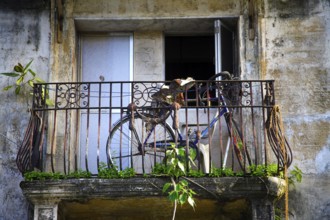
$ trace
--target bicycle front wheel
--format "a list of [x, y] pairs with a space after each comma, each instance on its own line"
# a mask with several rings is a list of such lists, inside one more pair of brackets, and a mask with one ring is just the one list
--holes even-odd
[[[138, 114], [134, 114], [133, 125], [130, 127], [131, 115], [127, 115], [119, 121], [115, 123], [107, 142], [107, 152], [109, 164], [117, 167], [121, 170], [129, 167], [134, 168], [136, 173], [150, 173], [155, 164], [163, 162], [165, 155], [166, 148], [172, 143], [174, 142], [175, 138], [174, 133], [170, 125], [165, 122], [156, 124], [148, 124], [149, 122], [141, 118]], [[150, 118], [148, 114], [144, 114], [145, 117]]]

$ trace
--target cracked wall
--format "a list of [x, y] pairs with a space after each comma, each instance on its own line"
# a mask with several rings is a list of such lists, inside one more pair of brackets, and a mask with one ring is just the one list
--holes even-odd
[[[41, 1], [30, 1], [30, 5], [25, 2], [1, 1], [0, 6], [0, 72], [8, 72], [12, 71], [14, 65], [20, 62], [25, 66], [33, 58], [32, 68], [35, 72], [39, 73], [40, 77], [47, 80], [49, 63], [49, 41], [50, 31], [48, 5]], [[0, 161], [0, 220], [21, 219], [27, 219], [28, 213], [28, 206], [19, 186], [22, 176], [17, 169], [15, 161], [17, 152], [26, 128], [28, 122], [29, 114], [27, 110], [30, 105], [23, 96], [15, 96], [13, 92], [7, 92], [1, 91], [4, 87], [14, 83], [13, 79], [0, 75], [0, 82]]]
[[264, 78], [272, 78], [276, 80], [276, 99], [281, 108], [287, 136], [293, 151], [294, 157], [293, 165], [297, 165], [303, 172], [303, 182], [291, 190], [290, 197], [291, 219], [328, 219], [330, 215], [330, 188], [330, 162], [329, 158], [330, 146], [330, 89], [329, 85], [330, 73], [330, 1], [315, 1], [278, 1], [268, 1], [265, 5], [265, 13], [262, 19], [263, 35], [264, 42], [263, 46], [266, 71], [262, 73]]
[[[198, 1], [160, 1], [145, 0], [125, 1], [85, 0], [65, 1], [65, 12], [67, 17], [64, 21], [63, 43], [57, 44], [55, 34], [54, 13], [50, 13], [51, 6], [48, 1], [39, 1], [35, 0], [25, 1], [18, 0], [14, 1], [5, 0], [0, 2], [0, 72], [9, 71], [18, 62], [25, 64], [33, 58], [32, 68], [48, 81], [65, 81], [77, 78], [76, 41], [75, 19], [111, 19], [158, 18], [225, 17], [236, 16], [239, 20], [239, 45], [240, 69], [243, 79], [276, 79], [276, 100], [282, 111], [286, 134], [293, 150], [294, 158], [293, 164], [301, 168], [304, 173], [303, 182], [292, 189], [290, 205], [293, 214], [292, 219], [328, 219], [330, 215], [330, 164], [329, 160], [330, 148], [329, 126], [330, 122], [330, 100], [329, 96], [330, 66], [330, 0], [278, 0], [256, 1], [255, 39], [250, 40], [248, 34], [248, 1], [243, 0], [231, 1], [202, 0]], [[0, 204], [0, 219], [23, 219], [27, 214], [27, 205], [18, 184], [22, 179], [15, 166], [15, 157], [28, 120], [27, 105], [23, 97], [16, 97], [11, 93], [0, 91], [0, 174]], [[161, 76], [156, 74], [163, 71], [162, 32], [158, 31], [136, 33], [134, 66], [137, 80], [142, 79], [144, 70], [157, 80]], [[14, 82], [0, 75], [0, 88]], [[154, 59], [148, 63], [144, 58], [145, 52]], [[100, 22], [98, 27], [110, 24]], [[150, 35], [153, 40], [150, 46]], [[20, 212], [16, 211], [20, 206]]]

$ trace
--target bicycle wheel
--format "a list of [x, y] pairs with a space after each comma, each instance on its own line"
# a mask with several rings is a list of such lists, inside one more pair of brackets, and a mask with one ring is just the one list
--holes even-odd
[[[146, 128], [147, 122], [141, 118], [138, 114], [134, 114], [134, 125], [132, 129], [129, 128], [131, 117], [130, 115], [125, 116], [122, 120], [116, 122], [108, 138], [107, 145], [108, 164], [116, 166], [121, 170], [130, 167], [134, 168], [136, 173], [147, 173], [151, 172], [153, 166], [157, 163], [162, 163], [165, 156], [166, 148], [172, 143], [174, 142], [174, 133], [171, 127], [165, 122], [156, 124], [151, 126], [151, 130], [147, 132]], [[145, 114], [143, 115], [149, 118], [149, 115]]]
[[246, 169], [246, 165], [251, 165], [251, 159], [248, 151], [243, 140], [241, 131], [240, 130], [236, 121], [232, 118], [231, 114], [226, 114], [225, 117], [227, 125], [231, 143], [231, 145], [233, 148], [238, 162], [241, 169], [244, 170]]

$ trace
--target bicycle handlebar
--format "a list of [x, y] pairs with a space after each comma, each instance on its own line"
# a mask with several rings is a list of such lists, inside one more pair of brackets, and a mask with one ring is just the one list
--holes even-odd
[[223, 77], [221, 76], [226, 76], [230, 81], [231, 79], [232, 81], [233, 77], [228, 71], [223, 71], [221, 72], [216, 74], [209, 78], [208, 80], [213, 80], [220, 76]]

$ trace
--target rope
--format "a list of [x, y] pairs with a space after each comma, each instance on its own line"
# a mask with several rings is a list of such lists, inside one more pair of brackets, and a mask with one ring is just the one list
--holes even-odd
[[285, 219], [288, 220], [289, 218], [288, 209], [289, 211], [289, 205], [288, 184], [288, 179], [287, 170], [290, 165], [292, 161], [288, 156], [287, 149], [290, 149], [290, 158], [291, 156], [291, 150], [285, 137], [283, 134], [284, 128], [281, 114], [280, 109], [278, 105], [275, 105], [272, 109], [269, 116], [269, 120], [267, 122], [267, 129], [268, 137], [272, 146], [273, 152], [275, 148], [277, 151], [280, 150], [279, 159], [282, 159], [282, 163], [284, 175], [285, 183]]
[[132, 130], [135, 128], [134, 112], [135, 112], [137, 108], [135, 104], [134, 103], [130, 103], [127, 107], [128, 112], [132, 113], [129, 115], [131, 115], [129, 123], [129, 129]]
[[181, 107], [181, 105], [177, 102], [173, 102], [172, 107], [172, 108], [174, 111], [173, 125], [172, 126], [174, 130], [178, 130], [179, 128], [179, 117], [178, 112], [180, 111], [178, 111]]
[[284, 168], [284, 165], [288, 166], [287, 167], [287, 168], [291, 165], [292, 161], [292, 151], [290, 146], [285, 136], [284, 131], [283, 124], [280, 111], [279, 106], [275, 105], [272, 109], [266, 122], [266, 126], [268, 139], [272, 149], [279, 162], [279, 169]]

